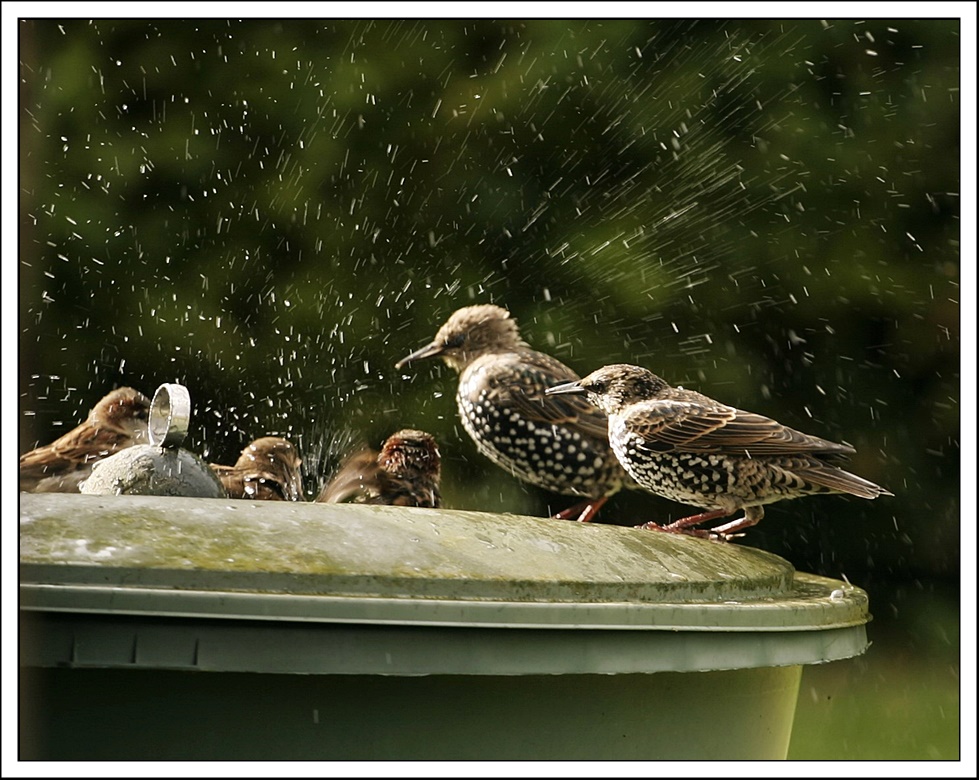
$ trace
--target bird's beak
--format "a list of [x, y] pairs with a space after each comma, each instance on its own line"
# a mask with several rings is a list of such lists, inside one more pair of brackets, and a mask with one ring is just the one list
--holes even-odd
[[412, 361], [438, 356], [444, 351], [444, 345], [435, 341], [413, 352], [395, 364], [395, 368], [399, 370]]
[[580, 381], [573, 381], [553, 386], [545, 390], [545, 395], [572, 394], [583, 394], [587, 391], [580, 385]]

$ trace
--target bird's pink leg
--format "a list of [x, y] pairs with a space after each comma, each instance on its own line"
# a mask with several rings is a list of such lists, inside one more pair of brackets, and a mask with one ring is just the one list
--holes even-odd
[[553, 517], [556, 519], [562, 519], [566, 520], [575, 519], [579, 522], [590, 522], [607, 500], [608, 496], [595, 499], [589, 499], [578, 503], [567, 509], [557, 513]]
[[707, 521], [730, 515], [732, 512], [725, 510], [714, 510], [680, 519], [664, 526], [650, 522], [635, 527], [640, 529], [651, 530], [656, 530], [724, 541], [728, 541], [738, 536], [743, 536], [743, 533], [736, 533], [755, 525], [761, 520], [764, 515], [763, 507], [745, 507], [745, 516], [725, 524], [708, 529], [701, 529], [691, 527]]
[[680, 519], [664, 526], [651, 522], [635, 527], [653, 530], [664, 530], [670, 532], [683, 532], [693, 526], [715, 519], [728, 516], [732, 513], [730, 510], [718, 509], [683, 518]]
[[718, 509], [679, 519], [663, 527], [669, 530], [675, 530], [686, 529], [692, 526], [700, 525], [705, 522], [730, 515], [732, 510]]
[[745, 516], [734, 521], [713, 528], [710, 532], [725, 536], [729, 536], [738, 531], [742, 531], [757, 524], [764, 517], [764, 509], [759, 506], [754, 507], [747, 507], [745, 510]]
[[669, 526], [663, 526], [650, 521], [644, 524], [633, 526], [638, 529], [659, 531], [708, 539], [718, 539], [727, 540], [725, 537], [714, 534], [711, 530], [694, 528], [673, 528]]

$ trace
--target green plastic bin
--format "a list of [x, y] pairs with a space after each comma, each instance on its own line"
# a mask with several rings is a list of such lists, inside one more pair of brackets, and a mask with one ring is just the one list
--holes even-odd
[[620, 527], [464, 511], [158, 497], [21, 494], [21, 759], [765, 759], [786, 757], [803, 665], [849, 658], [866, 650], [867, 594], [845, 583], [795, 571], [786, 560], [749, 547]]

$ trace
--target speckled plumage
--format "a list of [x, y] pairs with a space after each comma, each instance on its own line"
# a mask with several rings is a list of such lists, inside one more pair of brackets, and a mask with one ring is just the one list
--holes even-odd
[[128, 447], [148, 440], [148, 420], [150, 401], [145, 395], [129, 387], [122, 387], [113, 391], [101, 399], [91, 411], [85, 421], [50, 444], [35, 449], [19, 456], [19, 490], [31, 492], [79, 492], [79, 484], [90, 475], [93, 463]]
[[441, 457], [434, 437], [423, 431], [404, 429], [390, 436], [384, 443], [379, 453], [367, 448], [361, 449], [346, 459], [332, 480], [323, 489], [315, 501], [326, 503], [341, 503], [348, 502], [369, 504], [437, 508], [441, 507], [440, 482]]
[[289, 440], [279, 437], [262, 437], [252, 442], [244, 448], [234, 466], [209, 464], [220, 480], [230, 498], [257, 500], [304, 500], [301, 473], [302, 460], [294, 445]]
[[495, 305], [479, 305], [462, 308], [452, 314], [430, 344], [410, 354], [396, 365], [400, 368], [410, 361], [438, 356], [460, 374], [456, 400], [461, 421], [478, 448], [489, 459], [523, 481], [560, 494], [582, 497], [586, 499], [556, 516], [590, 521], [604, 501], [630, 480], [611, 452], [607, 437], [607, 420], [604, 414], [579, 398], [545, 398], [544, 391], [554, 384], [578, 379], [578, 375], [558, 360], [534, 350], [521, 339], [516, 324], [507, 310]]
[[[757, 523], [764, 515], [763, 504], [820, 493], [844, 493], [870, 499], [892, 494], [874, 483], [840, 469], [835, 463], [855, 451], [852, 447], [804, 434], [763, 416], [731, 407], [694, 391], [671, 387], [663, 379], [638, 366], [618, 364], [601, 368], [578, 381], [552, 387], [547, 394], [580, 393], [609, 416], [609, 440], [618, 460], [639, 485], [658, 495], [709, 510], [664, 526], [648, 523], [646, 527], [725, 539]], [[706, 531], [692, 528], [709, 520], [727, 516], [743, 508], [745, 517]]]

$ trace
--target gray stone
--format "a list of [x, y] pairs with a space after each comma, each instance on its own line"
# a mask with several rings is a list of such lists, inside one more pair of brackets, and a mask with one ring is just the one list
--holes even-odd
[[227, 496], [220, 481], [207, 464], [198, 456], [184, 449], [170, 449], [149, 445], [137, 445], [121, 451], [94, 464], [91, 476], [80, 485], [80, 493], [92, 495], [147, 495], [221, 498]]

